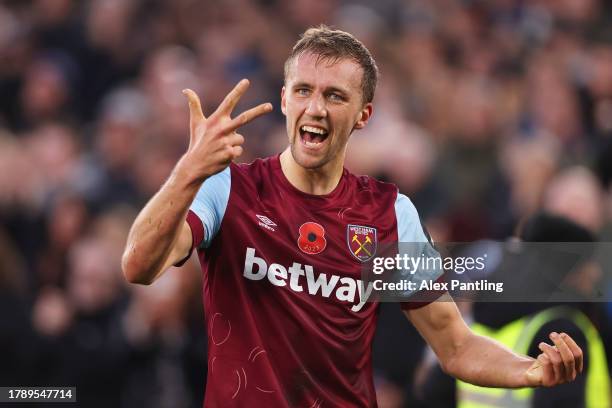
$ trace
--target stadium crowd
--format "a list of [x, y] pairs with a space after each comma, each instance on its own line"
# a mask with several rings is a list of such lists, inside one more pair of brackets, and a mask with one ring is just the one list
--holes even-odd
[[[241, 77], [250, 78], [252, 86], [236, 110], [272, 100], [276, 110], [245, 127], [245, 161], [280, 152], [287, 142], [284, 119], [278, 108], [284, 61], [303, 29], [323, 23], [351, 32], [368, 46], [382, 71], [370, 125], [352, 136], [346, 161], [350, 170], [393, 182], [412, 199], [435, 241], [450, 242], [508, 238], [520, 220], [542, 208], [576, 222], [606, 241], [612, 237], [612, 9], [604, 0], [500, 0], [495, 2], [471, 0], [405, 1], [279, 0], [6, 0], [0, 4], [0, 339], [0, 385], [76, 385], [83, 406], [117, 406], [182, 407], [201, 406], [206, 367], [206, 335], [203, 325], [199, 268], [194, 260], [147, 288], [127, 284], [121, 274], [120, 259], [128, 229], [136, 213], [163, 182], [188, 144], [188, 108], [181, 90], [189, 87], [201, 94], [204, 112], [210, 112]], [[380, 319], [383, 333], [377, 341], [386, 347], [375, 352], [381, 407], [416, 405], [410, 382], [425, 345], [406, 321], [399, 329], [393, 320]], [[594, 324], [611, 344], [612, 307], [600, 303], [603, 318]], [[611, 292], [612, 281], [599, 284]]]

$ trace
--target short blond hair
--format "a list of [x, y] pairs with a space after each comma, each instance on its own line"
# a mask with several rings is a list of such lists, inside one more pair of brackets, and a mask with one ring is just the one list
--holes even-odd
[[305, 53], [311, 53], [318, 56], [320, 59], [324, 59], [334, 63], [342, 59], [351, 59], [361, 66], [363, 71], [362, 84], [362, 91], [364, 103], [372, 102], [378, 78], [378, 68], [374, 59], [368, 49], [361, 42], [348, 32], [332, 29], [324, 25], [320, 25], [322, 26], [310, 28], [303, 33], [298, 41], [294, 46], [290, 55], [286, 61], [284, 67], [285, 82], [287, 79], [291, 65], [297, 57]]

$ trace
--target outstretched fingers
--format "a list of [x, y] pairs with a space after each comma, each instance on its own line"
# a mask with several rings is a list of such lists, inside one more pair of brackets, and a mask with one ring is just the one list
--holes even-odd
[[190, 138], [192, 141], [195, 136], [197, 126], [205, 119], [201, 106], [200, 100], [197, 94], [191, 89], [185, 89], [181, 92], [188, 98], [189, 109], [190, 113]]
[[273, 110], [272, 104], [268, 103], [261, 104], [242, 113], [233, 119], [230, 118], [232, 112], [241, 98], [249, 87], [250, 83], [247, 79], [243, 79], [230, 91], [219, 106], [214, 115], [216, 117], [230, 119], [228, 122], [222, 121], [228, 124], [224, 128], [224, 132], [232, 132], [236, 130], [240, 127], [248, 123], [258, 117]]
[[229, 131], [233, 131], [257, 118], [258, 117], [267, 113], [271, 112], [273, 108], [271, 103], [265, 103], [261, 104], [242, 113], [230, 121], [227, 130]]
[[239, 127], [272, 110], [272, 105], [267, 102], [246, 111], [232, 119], [230, 114], [249, 86], [249, 80], [243, 79], [228, 94], [215, 112], [207, 120], [203, 114], [199, 97], [192, 89], [182, 90], [189, 102], [190, 116], [190, 149], [194, 151], [196, 156], [206, 153], [205, 165], [207, 174], [214, 174], [228, 165], [230, 161], [240, 156], [243, 152], [244, 137], [236, 132]]
[[235, 107], [242, 96], [246, 91], [251, 83], [246, 79], [242, 79], [226, 96], [222, 102], [217, 110], [220, 114], [229, 116]]

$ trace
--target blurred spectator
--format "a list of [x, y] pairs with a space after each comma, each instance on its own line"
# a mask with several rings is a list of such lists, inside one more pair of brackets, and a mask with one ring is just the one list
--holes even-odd
[[44, 356], [45, 368], [39, 375], [39, 380], [46, 384], [73, 384], [77, 387], [79, 402], [85, 406], [94, 407], [120, 406], [129, 353], [128, 343], [121, 329], [121, 315], [126, 307], [117, 255], [97, 237], [87, 237], [72, 247], [68, 259], [69, 272], [65, 290], [50, 286], [42, 290], [34, 305], [33, 316], [34, 325], [39, 334], [47, 340]]
[[88, 211], [83, 198], [74, 194], [64, 193], [56, 196], [47, 216], [47, 245], [38, 256], [37, 271], [37, 285], [41, 286], [52, 285], [63, 286], [66, 282], [66, 274], [68, 262], [68, 254], [73, 247], [78, 244], [86, 227], [88, 219]]
[[599, 232], [603, 226], [604, 220], [603, 196], [600, 185], [594, 174], [586, 168], [582, 167], [573, 167], [563, 171], [551, 180], [544, 197], [543, 204], [543, 208], [553, 214], [565, 217], [575, 222], [591, 231]]
[[93, 144], [95, 148], [93, 155], [88, 158], [86, 173], [81, 176], [85, 177], [89, 176], [89, 180], [84, 181], [83, 186], [88, 199], [96, 209], [104, 209], [119, 203], [126, 203], [135, 204], [139, 202], [139, 198], [132, 169], [135, 161], [146, 140], [147, 123], [150, 116], [148, 100], [142, 92], [136, 88], [130, 87], [122, 87], [109, 94], [102, 102], [102, 108], [99, 119], [95, 127]]
[[179, 407], [200, 406], [202, 402], [202, 389], [206, 376], [205, 343], [201, 327], [203, 315], [195, 314], [200, 318], [193, 320], [189, 310], [193, 305], [194, 300], [200, 301], [198, 286], [193, 284], [193, 277], [197, 277], [197, 270], [192, 263], [182, 273], [166, 274], [159, 279], [160, 284], [149, 288], [137, 288], [122, 322], [124, 330], [135, 353], [132, 359], [130, 373], [127, 379], [127, 400], [132, 402], [126, 406], [143, 405], [154, 407]]
[[3, 362], [3, 367], [0, 371], [0, 384], [31, 384], [31, 376], [30, 371], [35, 368], [36, 356], [36, 337], [29, 322], [29, 308], [27, 303], [28, 293], [25, 278], [25, 264], [7, 234], [0, 227], [0, 357]]

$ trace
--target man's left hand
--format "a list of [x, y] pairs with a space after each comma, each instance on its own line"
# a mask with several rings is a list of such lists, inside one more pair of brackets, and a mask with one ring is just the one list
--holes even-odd
[[550, 387], [572, 381], [583, 371], [583, 353], [581, 349], [571, 337], [565, 333], [559, 334], [553, 331], [549, 336], [554, 344], [554, 347], [543, 342], [539, 344], [539, 348], [542, 352], [526, 373], [527, 381], [530, 386], [539, 386]]

